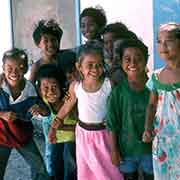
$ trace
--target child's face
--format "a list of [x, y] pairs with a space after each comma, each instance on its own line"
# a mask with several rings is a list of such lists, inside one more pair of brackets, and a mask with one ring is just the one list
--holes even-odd
[[135, 78], [140, 76], [144, 74], [142, 73], [145, 73], [146, 62], [144, 56], [142, 52], [139, 48], [134, 47], [130, 48], [132, 47], [128, 48], [126, 48], [123, 53], [121, 64], [122, 68], [127, 75], [128, 77], [132, 77]]
[[3, 63], [3, 67], [5, 78], [10, 87], [17, 87], [24, 78], [25, 70], [25, 66], [21, 61], [21, 60], [10, 59], [6, 59], [4, 65]]
[[42, 51], [44, 55], [45, 56], [50, 57], [54, 56], [57, 52], [59, 48], [59, 44], [57, 38], [54, 36], [50, 34], [43, 34], [41, 37], [41, 38], [40, 42], [38, 46]]
[[40, 85], [39, 92], [40, 90], [40, 95], [48, 101], [48, 102], [52, 104], [58, 102], [59, 100], [61, 95], [60, 88], [58, 83], [55, 79], [51, 78], [45, 78], [41, 80]]
[[97, 34], [97, 30], [98, 28], [96, 23], [93, 18], [89, 16], [84, 16], [86, 17], [82, 17], [81, 20], [81, 26], [80, 24], [81, 28], [81, 31], [83, 35], [86, 39], [91, 40], [95, 38]]
[[113, 53], [113, 44], [115, 39], [113, 33], [107, 32], [109, 33], [105, 33], [103, 36], [104, 47], [106, 51], [107, 51], [110, 56], [111, 57]]
[[78, 68], [83, 77], [83, 80], [98, 80], [100, 79], [102, 75], [104, 70], [103, 67], [102, 57], [100, 55], [96, 54], [86, 54], [83, 59], [81, 63]]
[[157, 47], [158, 53], [161, 59], [163, 59], [167, 61], [173, 61], [179, 57], [180, 55], [180, 40], [179, 40], [172, 35], [174, 34], [168, 33], [170, 32], [163, 30], [165, 31], [160, 31], [158, 34]]

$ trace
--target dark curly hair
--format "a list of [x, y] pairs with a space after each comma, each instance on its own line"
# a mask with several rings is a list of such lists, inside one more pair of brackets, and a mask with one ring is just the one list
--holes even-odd
[[38, 45], [41, 39], [41, 36], [44, 34], [50, 34], [56, 37], [58, 41], [58, 43], [60, 43], [63, 33], [63, 31], [58, 24], [54, 19], [49, 19], [51, 20], [40, 20], [36, 26], [35, 27], [33, 34], [33, 39], [36, 45]]
[[24, 72], [25, 74], [28, 70], [28, 57], [25, 51], [25, 50], [20, 49], [16, 48], [13, 48], [9, 50], [4, 53], [3, 56], [2, 60], [3, 64], [5, 64], [7, 59], [17, 60], [18, 61], [23, 63], [24, 67]]
[[114, 23], [108, 24], [102, 31], [101, 33], [102, 35], [108, 33], [113, 33], [113, 34], [116, 40], [117, 39], [122, 37], [120, 36], [123, 36], [128, 30], [127, 26], [124, 24], [120, 22], [116, 22]]
[[103, 9], [99, 7], [100, 8], [87, 7], [89, 8], [85, 8], [80, 15], [80, 22], [82, 18], [88, 16], [93, 18], [93, 19], [96, 23], [99, 29], [102, 30], [105, 26], [107, 22], [106, 16], [104, 11]]
[[125, 39], [123, 40], [119, 40], [115, 41], [114, 48], [114, 62], [121, 62], [123, 55], [125, 49], [127, 48], [131, 48], [131, 47], [140, 49], [142, 52], [144, 56], [146, 62], [146, 64], [149, 56], [148, 53], [148, 48], [141, 40], [137, 39]]
[[64, 96], [65, 92], [65, 79], [63, 75], [62, 77], [59, 69], [57, 69], [56, 65], [50, 64], [45, 64], [43, 65], [39, 68], [39, 69], [37, 73], [37, 77], [36, 84], [37, 89], [39, 89], [40, 85], [42, 80], [46, 78], [51, 79], [51, 78], [56, 80], [58, 83], [61, 93], [62, 97]]
[[102, 43], [97, 40], [91, 40], [89, 41], [85, 44], [81, 46], [80, 47], [77, 54], [78, 63], [82, 64], [81, 63], [83, 60], [85, 55], [86, 56], [88, 54], [96, 54], [100, 55], [101, 58], [102, 56], [102, 60], [104, 64], [104, 54], [103, 47]]

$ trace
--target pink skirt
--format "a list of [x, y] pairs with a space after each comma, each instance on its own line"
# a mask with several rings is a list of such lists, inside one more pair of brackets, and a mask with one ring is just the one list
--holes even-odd
[[110, 141], [108, 132], [106, 129], [100, 130], [87, 130], [81, 127], [77, 124], [76, 129], [76, 148], [77, 168], [77, 172], [78, 180], [86, 180], [84, 179], [93, 180], [123, 180], [123, 176], [120, 172], [118, 168], [112, 164], [110, 154]]

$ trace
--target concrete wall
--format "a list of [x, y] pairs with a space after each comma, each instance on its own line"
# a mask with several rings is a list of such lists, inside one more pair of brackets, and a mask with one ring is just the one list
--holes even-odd
[[61, 48], [70, 48], [75, 47], [76, 43], [76, 38], [75, 15], [75, 1], [73, 0], [14, 0], [12, 1], [13, 13], [13, 19], [14, 41], [14, 45], [21, 48], [29, 50], [28, 51], [28, 53], [30, 58], [30, 62], [35, 61], [39, 58], [40, 54], [39, 50], [37, 48], [34, 44], [32, 37], [32, 33], [36, 23], [41, 19], [46, 19], [53, 18], [57, 20], [64, 32], [61, 45]]

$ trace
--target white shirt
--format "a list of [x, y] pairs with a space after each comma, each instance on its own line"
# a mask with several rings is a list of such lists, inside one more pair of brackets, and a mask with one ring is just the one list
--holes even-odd
[[107, 99], [110, 94], [111, 90], [111, 87], [110, 80], [107, 78], [106, 77], [100, 89], [95, 92], [87, 92], [83, 89], [82, 84], [81, 82], [75, 84], [75, 93], [78, 100], [78, 112], [80, 121], [84, 122], [85, 123], [100, 123], [104, 121], [105, 119], [106, 114], [107, 110]]

